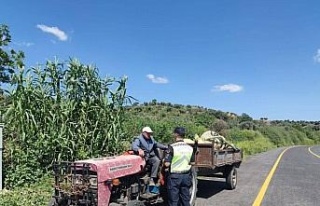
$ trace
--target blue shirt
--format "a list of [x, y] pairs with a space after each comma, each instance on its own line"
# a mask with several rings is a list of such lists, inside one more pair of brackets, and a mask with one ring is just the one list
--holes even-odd
[[145, 156], [148, 157], [156, 156], [155, 155], [155, 149], [159, 148], [164, 150], [168, 149], [168, 147], [160, 143], [156, 142], [152, 136], [148, 139], [146, 138], [141, 134], [137, 137], [136, 137], [132, 143], [132, 150], [137, 151], [140, 149], [141, 149], [145, 152]]

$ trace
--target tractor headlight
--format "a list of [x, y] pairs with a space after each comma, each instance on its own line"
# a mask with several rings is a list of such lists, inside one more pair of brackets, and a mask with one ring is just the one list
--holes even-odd
[[95, 187], [97, 187], [97, 177], [95, 176], [90, 176], [89, 180], [90, 186]]

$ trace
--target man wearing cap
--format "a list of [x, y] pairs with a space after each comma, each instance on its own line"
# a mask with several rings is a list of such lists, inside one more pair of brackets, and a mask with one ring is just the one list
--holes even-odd
[[168, 202], [168, 206], [176, 206], [181, 205], [186, 206], [190, 206], [190, 201], [191, 197], [190, 193], [190, 189], [192, 185], [192, 180], [191, 167], [190, 163], [194, 158], [194, 149], [189, 145], [183, 141], [185, 134], [185, 128], [181, 127], [176, 127], [173, 132], [173, 136], [176, 142], [170, 145], [169, 144], [169, 148], [166, 153], [164, 161], [164, 166], [168, 169], [167, 180]]
[[168, 149], [168, 147], [154, 140], [153, 135], [152, 137], [153, 132], [150, 127], [144, 127], [141, 134], [137, 137], [136, 137], [132, 143], [132, 150], [138, 152], [140, 156], [145, 157], [146, 161], [147, 164], [151, 165], [151, 172], [149, 185], [154, 187], [158, 174], [158, 172], [160, 164], [160, 160], [158, 156], [156, 154], [156, 149], [159, 148], [164, 150]]

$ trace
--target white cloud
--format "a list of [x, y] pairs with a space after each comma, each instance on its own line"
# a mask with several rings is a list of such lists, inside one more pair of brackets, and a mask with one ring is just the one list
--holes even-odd
[[316, 55], [314, 57], [314, 61], [318, 63], [320, 63], [320, 49], [318, 49]]
[[148, 74], [147, 77], [149, 80], [150, 80], [154, 83], [159, 84], [166, 84], [170, 81], [166, 78], [164, 77], [157, 77], [152, 74]]
[[239, 85], [233, 84], [227, 84], [223, 85], [218, 85], [214, 86], [214, 89], [213, 87], [212, 92], [229, 92], [233, 93], [235, 92], [239, 92], [243, 90], [243, 87]]
[[30, 42], [14, 42], [14, 44], [18, 46], [22, 46], [29, 47], [34, 45], [34, 43]]
[[58, 39], [62, 41], [66, 41], [68, 38], [68, 37], [65, 32], [61, 30], [57, 27], [51, 27], [41, 24], [37, 24], [39, 25], [35, 26], [44, 32], [52, 34], [58, 38]]

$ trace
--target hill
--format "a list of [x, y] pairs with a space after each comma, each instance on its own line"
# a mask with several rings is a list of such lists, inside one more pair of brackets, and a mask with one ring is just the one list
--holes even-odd
[[124, 129], [129, 142], [130, 138], [140, 133], [140, 129], [147, 124], [154, 129], [157, 140], [164, 142], [170, 142], [172, 129], [176, 126], [183, 126], [187, 128], [187, 137], [192, 138], [197, 134], [201, 134], [205, 131], [211, 129], [218, 132], [229, 140], [242, 147], [246, 154], [252, 154], [258, 152], [265, 151], [271, 148], [291, 145], [304, 144], [318, 144], [320, 141], [320, 121], [302, 121], [276, 120], [270, 121], [266, 118], [255, 120], [247, 114], [244, 113], [240, 115], [233, 113], [196, 106], [167, 103], [154, 100], [140, 104], [135, 103], [131, 106], [127, 106], [124, 119], [125, 123]]

